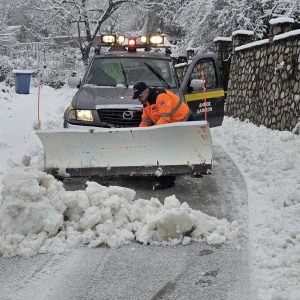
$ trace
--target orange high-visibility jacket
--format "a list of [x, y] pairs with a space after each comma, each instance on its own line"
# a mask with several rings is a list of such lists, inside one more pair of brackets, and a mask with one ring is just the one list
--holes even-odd
[[191, 113], [188, 105], [184, 102], [176, 95], [172, 92], [168, 90], [162, 90], [162, 92], [158, 92], [154, 103], [152, 104], [147, 101], [147, 102], [143, 109], [142, 119], [139, 126], [144, 127], [149, 126], [154, 124], [157, 125], [175, 122], [185, 121], [190, 117]]

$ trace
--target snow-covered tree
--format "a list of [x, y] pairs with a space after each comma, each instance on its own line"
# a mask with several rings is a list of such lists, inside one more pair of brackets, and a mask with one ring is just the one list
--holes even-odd
[[90, 51], [94, 43], [95, 39], [104, 23], [113, 18], [114, 14], [124, 5], [133, 2], [133, 0], [101, 0], [103, 1], [92, 0], [23, 0], [27, 2], [27, 7], [35, 8], [28, 11], [27, 14], [33, 22], [37, 15], [41, 24], [40, 28], [52, 34], [59, 32], [70, 36], [77, 45], [82, 54], [83, 61], [87, 64]]
[[0, 30], [3, 30], [8, 24], [10, 15], [12, 11], [12, 3], [8, 0], [0, 0]]
[[158, 29], [174, 37], [181, 39], [181, 48], [185, 50], [188, 47], [198, 48], [199, 52], [206, 49], [211, 43], [215, 36], [229, 36], [235, 29], [246, 29], [253, 30], [260, 39], [267, 34], [270, 19], [279, 16], [288, 16], [299, 19], [300, 9], [300, 0], [172, 0], [46, 0], [0, 0], [0, 6], [2, 17], [0, 21], [0, 29], [9, 21], [14, 25], [24, 25], [36, 35], [44, 36], [66, 35], [70, 36], [78, 46], [86, 63], [93, 43], [100, 30], [109, 29], [125, 35], [136, 34], [152, 33]]
[[148, 12], [139, 1], [134, 3], [131, 2], [124, 4], [120, 10], [119, 10], [110, 18], [109, 23], [110, 26], [114, 32], [128, 36], [132, 35], [136, 35], [144, 33], [144, 26], [146, 22]]
[[181, 45], [182, 49], [190, 47], [198, 48], [199, 51], [204, 51], [211, 43], [214, 37], [219, 36], [230, 36], [233, 31], [237, 29], [247, 29], [255, 31], [257, 37], [262, 38], [268, 31], [269, 19], [279, 16], [287, 16], [299, 18], [300, 7], [300, 0], [200, 0], [163, 0], [161, 1], [153, 0], [148, 2], [148, 7], [155, 6], [159, 8], [158, 13], [164, 24], [168, 24], [168, 30], [172, 32], [183, 33]]

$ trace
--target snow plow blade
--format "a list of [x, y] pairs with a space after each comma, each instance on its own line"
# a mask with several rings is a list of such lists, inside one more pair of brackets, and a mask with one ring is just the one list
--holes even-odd
[[80, 176], [139, 176], [154, 175], [158, 176], [169, 175], [192, 174], [198, 175], [210, 173], [212, 158], [212, 141], [209, 127], [205, 121], [196, 121], [192, 122], [182, 122], [141, 128], [137, 127], [131, 128], [94, 128], [46, 130], [40, 130], [36, 131], [44, 147], [44, 169], [55, 176], [62, 170], [68, 173], [73, 177]]

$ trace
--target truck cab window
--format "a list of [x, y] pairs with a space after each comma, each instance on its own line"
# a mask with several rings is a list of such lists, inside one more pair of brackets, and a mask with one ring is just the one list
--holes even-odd
[[217, 76], [216, 71], [213, 60], [208, 59], [206, 60], [200, 60], [194, 67], [190, 78], [190, 82], [194, 79], [203, 79], [202, 76], [202, 71], [204, 75], [204, 79], [206, 83], [206, 89], [214, 89], [218, 87]]

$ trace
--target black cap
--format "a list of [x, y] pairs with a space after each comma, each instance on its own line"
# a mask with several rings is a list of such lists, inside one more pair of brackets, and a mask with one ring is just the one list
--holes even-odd
[[134, 96], [133, 94], [133, 99], [137, 99], [143, 91], [147, 88], [148, 88], [147, 84], [144, 82], [138, 82], [133, 86]]

